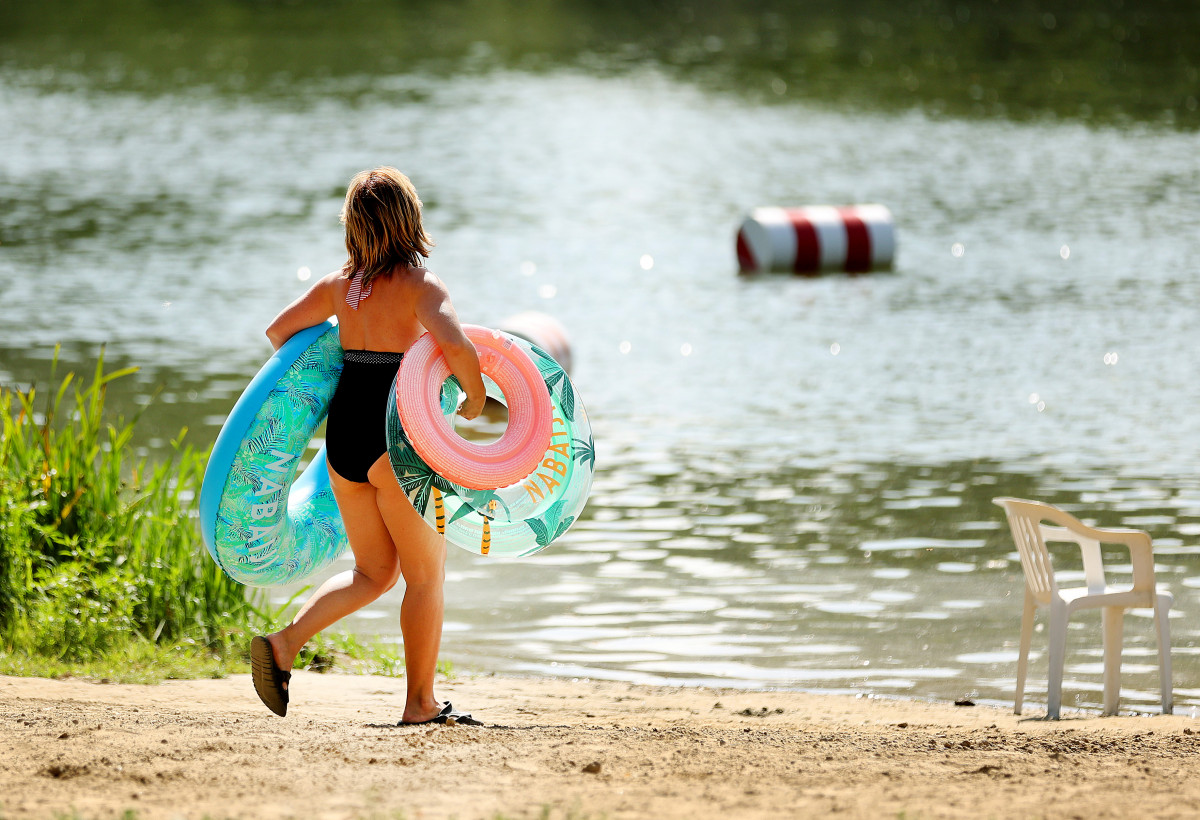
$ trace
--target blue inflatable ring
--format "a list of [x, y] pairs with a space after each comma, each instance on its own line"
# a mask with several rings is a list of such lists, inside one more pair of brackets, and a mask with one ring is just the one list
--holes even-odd
[[231, 411], [216, 440], [206, 468], [199, 501], [201, 532], [207, 549], [223, 571], [236, 581], [253, 586], [274, 586], [295, 583], [327, 567], [344, 552], [348, 541], [330, 484], [323, 446], [299, 478], [295, 476], [316, 429], [325, 418], [342, 369], [343, 354], [336, 327], [329, 322], [298, 332], [275, 353], [252, 380]]

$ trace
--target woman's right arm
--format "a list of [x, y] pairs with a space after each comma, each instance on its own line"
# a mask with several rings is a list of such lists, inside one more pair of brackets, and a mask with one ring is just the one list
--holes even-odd
[[430, 332], [446, 359], [451, 371], [457, 378], [466, 393], [466, 399], [459, 410], [459, 414], [468, 420], [476, 418], [482, 412], [486, 398], [486, 394], [480, 370], [477, 350], [463, 330], [449, 297], [446, 286], [433, 274], [426, 271], [416, 303], [415, 310], [418, 320]]

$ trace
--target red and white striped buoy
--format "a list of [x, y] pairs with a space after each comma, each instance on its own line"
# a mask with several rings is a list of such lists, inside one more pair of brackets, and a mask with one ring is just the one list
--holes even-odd
[[572, 358], [570, 341], [565, 328], [558, 320], [547, 314], [536, 311], [526, 311], [509, 317], [498, 324], [498, 329], [525, 340], [545, 351], [567, 372], [571, 372]]
[[737, 255], [742, 271], [791, 271], [799, 273], [815, 273], [821, 271], [864, 272], [892, 267], [896, 244], [892, 214], [886, 206], [877, 203], [847, 206], [763, 207], [755, 208], [742, 224], [737, 235]]

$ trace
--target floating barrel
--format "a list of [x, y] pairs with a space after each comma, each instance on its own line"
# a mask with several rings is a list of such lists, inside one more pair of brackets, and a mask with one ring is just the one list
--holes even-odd
[[890, 210], [880, 203], [847, 206], [763, 207], [754, 209], [742, 224], [737, 236], [737, 255], [742, 271], [790, 271], [798, 273], [814, 273], [822, 271], [864, 272], [892, 267], [895, 254], [894, 222]]
[[545, 351], [567, 372], [571, 371], [572, 360], [570, 342], [566, 331], [562, 324], [552, 316], [536, 311], [526, 311], [509, 317], [498, 324], [498, 329], [529, 342]]

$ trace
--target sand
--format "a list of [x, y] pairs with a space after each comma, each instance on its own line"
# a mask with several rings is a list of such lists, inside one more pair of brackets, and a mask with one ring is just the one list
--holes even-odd
[[488, 725], [397, 727], [403, 679], [299, 672], [293, 682], [294, 702], [286, 719], [273, 716], [258, 702], [248, 676], [147, 686], [0, 677], [0, 818], [463, 818], [731, 818], [1156, 817], [1200, 817], [1200, 722], [1187, 716], [1100, 716], [1079, 714], [1048, 723], [1035, 708], [1022, 718], [1002, 709], [846, 696], [638, 686], [606, 682], [479, 677], [441, 683], [438, 692]]

